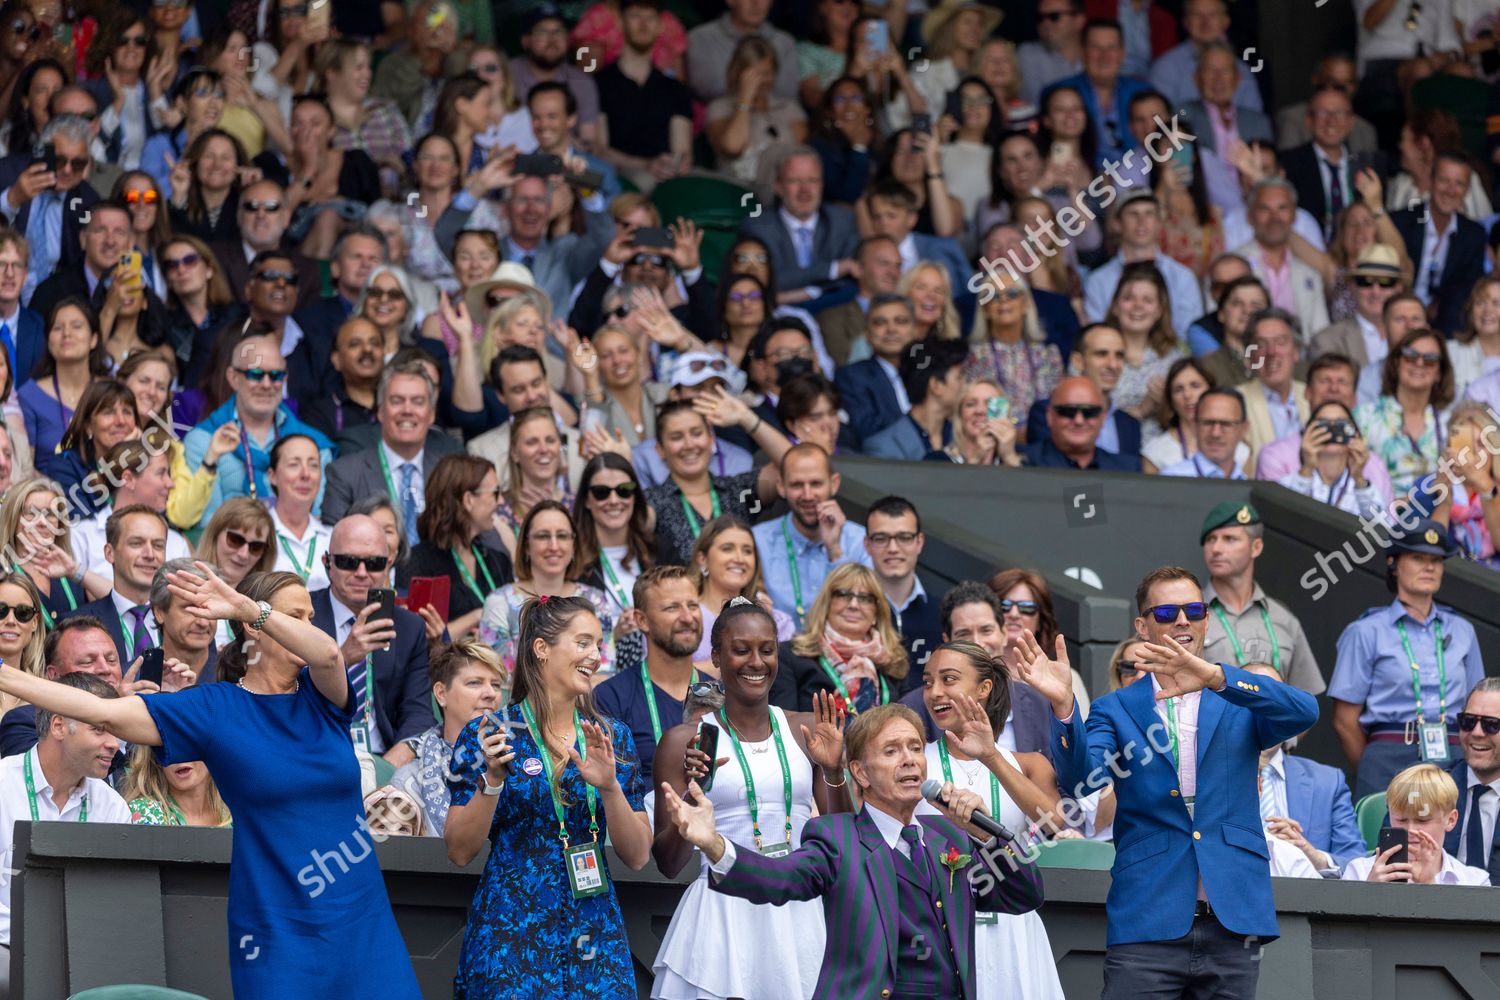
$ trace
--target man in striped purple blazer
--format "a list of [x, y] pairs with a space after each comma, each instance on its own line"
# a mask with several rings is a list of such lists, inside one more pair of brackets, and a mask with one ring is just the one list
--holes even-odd
[[702, 850], [711, 863], [713, 889], [763, 904], [823, 898], [828, 928], [824, 966], [813, 997], [834, 1000], [870, 1000], [909, 997], [976, 998], [974, 962], [975, 911], [1018, 913], [1034, 910], [1042, 901], [1042, 883], [1036, 868], [998, 845], [983, 852], [992, 859], [987, 867], [976, 844], [988, 838], [967, 824], [975, 811], [986, 811], [979, 795], [944, 786], [949, 804], [942, 815], [914, 816], [926, 775], [922, 720], [909, 707], [890, 703], [857, 716], [844, 737], [850, 772], [859, 785], [865, 807], [857, 814], [841, 813], [814, 818], [805, 825], [800, 848], [782, 859], [763, 856], [716, 833], [712, 804], [690, 783], [690, 800], [681, 799], [665, 784], [661, 791], [680, 836]]

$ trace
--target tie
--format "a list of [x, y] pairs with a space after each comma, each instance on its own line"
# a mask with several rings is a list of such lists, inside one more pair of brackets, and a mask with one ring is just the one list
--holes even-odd
[[8, 322], [0, 323], [0, 342], [4, 347], [11, 360], [12, 370], [14, 370], [15, 358], [15, 346], [11, 328]]
[[1272, 817], [1277, 815], [1275, 788], [1274, 783], [1275, 773], [1271, 764], [1267, 763], [1261, 768], [1260, 775], [1261, 781], [1260, 785], [1259, 802], [1260, 814], [1263, 822], [1267, 821]]
[[812, 231], [810, 227], [802, 225], [796, 227], [797, 244], [796, 248], [798, 267], [804, 269], [811, 266], [813, 247]]
[[531, 253], [525, 253], [521, 258], [521, 263], [530, 271], [534, 271], [535, 254]]
[[1466, 823], [1465, 843], [1466, 841], [1465, 863], [1471, 866], [1483, 869], [1487, 868], [1490, 853], [1483, 842], [1483, 835], [1481, 811], [1481, 798], [1491, 789], [1486, 785], [1476, 785], [1471, 790], [1471, 796]]
[[401, 465], [399, 470], [401, 475], [401, 502], [405, 532], [409, 544], [415, 546], [419, 541], [417, 529], [417, 498], [413, 489], [416, 470], [414, 463], [407, 462]]
[[128, 610], [133, 622], [133, 642], [131, 654], [132, 660], [140, 656], [153, 645], [145, 623], [150, 608], [146, 605], [137, 605]]
[[[368, 664], [368, 657], [358, 661], [347, 668], [348, 675], [353, 692], [353, 702], [355, 720], [363, 719], [367, 707], [364, 703]], [[352, 628], [355, 620], [352, 616], [346, 621], [345, 628], [346, 632]]]
[[912, 824], [904, 827], [901, 832], [902, 839], [906, 841], [909, 847], [911, 855], [910, 859], [918, 875], [920, 882], [927, 891], [931, 892], [932, 886], [931, 876], [928, 859], [920, 841], [920, 829], [918, 825]]

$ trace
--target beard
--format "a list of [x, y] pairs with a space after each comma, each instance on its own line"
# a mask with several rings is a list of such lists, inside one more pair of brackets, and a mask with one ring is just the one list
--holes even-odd
[[567, 52], [553, 56], [544, 55], [538, 52], [532, 52], [529, 59], [538, 67], [549, 72], [555, 70], [562, 65]]
[[701, 642], [701, 630], [690, 642], [677, 640], [678, 633], [670, 632], [664, 635], [650, 634], [651, 643], [671, 657], [678, 658], [689, 656], [696, 652]]

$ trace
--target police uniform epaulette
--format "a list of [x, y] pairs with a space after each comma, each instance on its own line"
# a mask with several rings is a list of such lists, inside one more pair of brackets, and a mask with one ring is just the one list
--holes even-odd
[[1388, 604], [1369, 608], [1354, 620], [1359, 621], [1372, 616], [1389, 610], [1391, 606]]

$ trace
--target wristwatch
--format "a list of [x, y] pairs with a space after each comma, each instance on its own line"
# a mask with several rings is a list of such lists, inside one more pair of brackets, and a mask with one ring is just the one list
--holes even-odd
[[482, 776], [482, 794], [489, 796], [498, 796], [505, 786], [504, 780], [498, 785], [491, 785], [489, 781], [489, 776], [486, 770]]
[[250, 624], [250, 628], [256, 631], [261, 631], [273, 610], [272, 605], [266, 601], [262, 600], [257, 602], [260, 612], [256, 619]]

